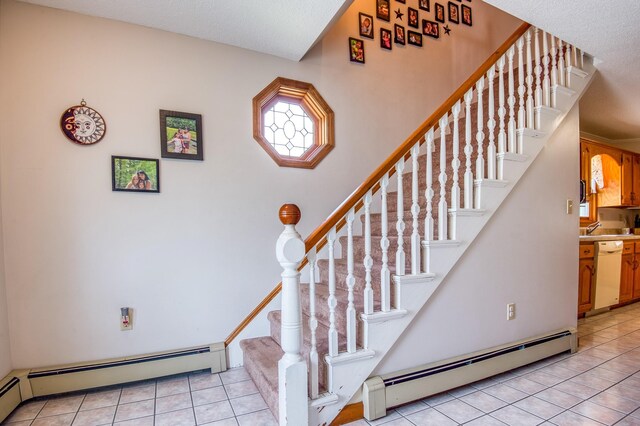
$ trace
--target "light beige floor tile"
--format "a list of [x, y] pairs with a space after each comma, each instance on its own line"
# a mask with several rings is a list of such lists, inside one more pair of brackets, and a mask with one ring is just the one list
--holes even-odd
[[450, 401], [454, 399], [454, 397], [445, 392], [443, 393], [437, 394], [423, 399], [422, 402], [423, 402], [432, 407], [436, 406], [445, 402], [446, 402]]
[[250, 377], [244, 368], [240, 367], [241, 368], [236, 368], [230, 369], [224, 372], [219, 373], [222, 383], [227, 384], [233, 383], [250, 379]]
[[553, 386], [565, 380], [556, 376], [551, 375], [540, 371], [536, 371], [531, 373], [523, 377], [527, 379], [546, 386], [547, 387]]
[[428, 408], [427, 410], [423, 410], [406, 416], [406, 419], [416, 426], [453, 426], [457, 425], [457, 423], [443, 414], [438, 411], [434, 408]]
[[486, 413], [492, 412], [507, 405], [507, 403], [500, 399], [481, 391], [480, 391], [459, 398], [466, 403]]
[[611, 425], [622, 419], [625, 415], [625, 414], [602, 406], [588, 401], [586, 401], [572, 408], [571, 411], [575, 412], [581, 415], [605, 424]]
[[484, 389], [483, 392], [487, 393], [508, 403], [513, 403], [528, 396], [527, 394], [504, 384], [500, 384], [495, 386]]
[[197, 373], [199, 374], [190, 375], [189, 379], [191, 391], [194, 391], [214, 387], [223, 385], [222, 384], [219, 374], [203, 373]]
[[222, 386], [212, 388], [208, 388], [192, 392], [192, 397], [194, 406], [204, 405], [228, 399], [226, 392]]
[[451, 419], [459, 423], [465, 423], [483, 415], [483, 412], [460, 400], [454, 400], [439, 405], [433, 408]]
[[534, 396], [530, 397], [517, 402], [513, 405], [525, 411], [543, 419], [549, 419], [559, 414], [565, 410], [565, 409], [551, 403], [538, 398]]
[[154, 414], [155, 400], [146, 400], [127, 404], [121, 404], [117, 407], [115, 420], [116, 422], [149, 416]]
[[252, 380], [245, 380], [247, 381], [242, 381], [224, 385], [227, 394], [230, 399], [253, 394], [259, 392]]
[[551, 419], [550, 422], [557, 425], [562, 426], [602, 426], [602, 424], [586, 417], [580, 415], [571, 411], [566, 411]]
[[419, 411], [429, 408], [427, 404], [421, 401], [418, 401], [411, 403], [403, 405], [404, 406], [395, 407], [396, 411], [403, 416], [405, 416], [413, 413]]
[[48, 417], [36, 418], [31, 425], [34, 426], [67, 426], [71, 425], [74, 417], [76, 413], [70, 413], [66, 414], [58, 415]]
[[616, 426], [640, 426], [640, 419], [635, 418], [631, 417], [626, 417], [616, 424]]
[[155, 411], [156, 415], [173, 411], [181, 410], [193, 407], [192, 403], [191, 394], [187, 392], [185, 393], [158, 398], [156, 398]]
[[140, 385], [132, 386], [123, 388], [120, 399], [120, 404], [124, 404], [146, 400], [155, 398], [156, 387], [155, 383], [148, 383]]
[[503, 426], [506, 424], [489, 415], [485, 415], [483, 416], [478, 418], [466, 424], [466, 426]]
[[536, 393], [547, 388], [548, 386], [539, 383], [528, 379], [523, 377], [520, 377], [504, 382], [504, 384], [516, 389], [527, 394], [531, 395]]
[[240, 426], [279, 426], [275, 419], [271, 412], [267, 409], [263, 409], [255, 412], [237, 416], [237, 420]]
[[600, 392], [598, 390], [582, 385], [575, 383], [564, 382], [552, 387], [555, 389], [578, 397], [583, 399], [587, 399]]
[[541, 399], [559, 406], [563, 408], [568, 409], [574, 406], [583, 401], [583, 399], [567, 393], [558, 390], [553, 388], [549, 388], [536, 394], [535, 396]]
[[387, 415], [384, 417], [379, 419], [373, 420], [368, 422], [370, 425], [375, 426], [381, 425], [392, 420], [394, 420], [398, 419], [402, 417], [396, 410], [390, 410], [392, 411], [387, 411]]
[[543, 422], [543, 419], [518, 408], [512, 405], [504, 407], [492, 413], [491, 416], [511, 426], [522, 426], [537, 425]]
[[235, 417], [231, 418], [225, 419], [218, 421], [217, 421], [210, 423], [206, 423], [207, 426], [238, 426], [238, 423]]
[[464, 386], [453, 389], [448, 391], [448, 393], [456, 398], [459, 398], [463, 396], [474, 392], [477, 390], [475, 387], [468, 385], [469, 386]]
[[31, 401], [20, 405], [6, 420], [6, 422], [16, 422], [26, 420], [31, 420], [35, 418], [39, 413], [44, 406], [47, 401]]
[[98, 392], [91, 393], [87, 394], [80, 408], [80, 411], [83, 411], [112, 406], [116, 406], [118, 404], [121, 392], [121, 389], [116, 389], [114, 390], [110, 390]]
[[616, 384], [615, 382], [599, 377], [595, 374], [593, 374], [589, 371], [587, 372], [568, 380], [568, 383], [574, 383], [592, 388], [597, 390], [602, 391]]
[[218, 402], [195, 407], [196, 420], [198, 424], [204, 424], [220, 420], [227, 418], [234, 417], [234, 413], [228, 400]]
[[149, 417], [138, 418], [114, 423], [114, 425], [121, 426], [154, 426], [154, 416], [147, 416]]
[[194, 416], [194, 412], [192, 408], [183, 409], [155, 415], [155, 426], [192, 426], [196, 425], [195, 417]]
[[266, 409], [267, 405], [260, 394], [256, 394], [233, 399], [230, 400], [231, 404], [236, 416]]
[[589, 401], [608, 408], [627, 414], [632, 412], [640, 406], [640, 402], [639, 402], [625, 398], [619, 395], [613, 394], [606, 391], [589, 399]]
[[90, 426], [112, 424], [114, 420], [116, 409], [116, 405], [109, 407], [98, 408], [90, 410], [78, 412], [73, 422], [73, 426]]
[[160, 380], [157, 382], [156, 393], [156, 397], [161, 397], [189, 392], [190, 392], [189, 381], [187, 377], [178, 377], [180, 378]]
[[83, 400], [84, 395], [79, 396], [73, 396], [56, 398], [48, 400], [38, 415], [38, 418], [43, 417], [47, 417], [57, 415], [77, 412]]

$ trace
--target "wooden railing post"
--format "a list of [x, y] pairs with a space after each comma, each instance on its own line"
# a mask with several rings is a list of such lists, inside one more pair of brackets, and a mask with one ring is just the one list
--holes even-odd
[[298, 268], [305, 254], [305, 244], [295, 228], [300, 219], [301, 215], [299, 208], [293, 204], [285, 204], [280, 208], [279, 217], [285, 228], [276, 243], [276, 256], [282, 268], [281, 346], [285, 353], [278, 363], [279, 391], [279, 422], [281, 426], [290, 425], [308, 425], [308, 393], [307, 364], [301, 353], [302, 343], [302, 331], [300, 289], [300, 274]]

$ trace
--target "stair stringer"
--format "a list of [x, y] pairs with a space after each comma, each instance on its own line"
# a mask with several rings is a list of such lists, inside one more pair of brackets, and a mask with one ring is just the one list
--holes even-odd
[[[458, 262], [537, 157], [567, 114], [578, 101], [592, 80], [596, 68], [585, 61], [586, 74], [578, 78], [574, 77], [571, 82], [571, 93], [565, 91], [554, 109], [543, 107], [542, 119], [539, 130], [523, 130], [524, 155], [505, 156], [504, 181], [486, 180], [475, 181], [476, 189], [481, 192], [481, 204], [482, 214], [459, 214], [457, 218], [457, 241], [422, 241], [423, 262], [425, 257], [425, 248], [430, 247], [431, 263], [431, 274], [394, 276], [394, 291], [401, 296], [399, 309], [393, 309], [388, 313], [378, 313], [360, 316], [365, 347], [353, 354], [340, 354], [336, 357], [326, 356], [328, 380], [330, 387], [329, 393], [317, 400], [309, 402], [309, 425], [327, 426], [351, 399], [419, 312], [445, 280], [448, 274]], [[459, 213], [450, 210], [450, 215]]]

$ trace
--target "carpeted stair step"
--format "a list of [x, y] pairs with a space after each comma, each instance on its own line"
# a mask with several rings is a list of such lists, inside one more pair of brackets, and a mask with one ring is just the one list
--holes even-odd
[[252, 379], [276, 419], [278, 419], [279, 410], [278, 407], [278, 361], [283, 357], [283, 351], [277, 342], [270, 337], [262, 337], [245, 339], [240, 342], [240, 346], [243, 351], [244, 363], [244, 367]]
[[[336, 289], [347, 291], [346, 279], [347, 275], [347, 261], [344, 259], [336, 259], [334, 263], [334, 267], [336, 278]], [[354, 278], [355, 276], [354, 292], [356, 295], [356, 301], [358, 296], [362, 294], [365, 287], [365, 269], [362, 263], [354, 262]], [[376, 298], [379, 298], [379, 289], [381, 277], [381, 261], [374, 258], [371, 274], [371, 281], [374, 292]], [[320, 282], [328, 283], [328, 259], [318, 259], [318, 267], [320, 274]], [[392, 258], [390, 255], [388, 265], [392, 277], [395, 273], [395, 251]], [[406, 249], [405, 253], [408, 258], [411, 249]]]
[[[355, 265], [361, 266], [364, 273], [365, 239], [363, 236], [353, 236], [354, 272], [355, 274]], [[382, 237], [377, 235], [371, 235], [371, 255], [374, 266], [380, 267], [382, 263], [382, 252], [381, 243]], [[393, 263], [395, 266], [395, 259], [397, 248], [397, 243], [398, 239], [396, 235], [395, 224], [394, 225], [392, 231], [388, 233], [389, 246], [388, 251], [388, 263]], [[404, 244], [405, 258], [405, 264], [409, 269], [411, 265], [408, 254], [411, 248], [410, 233], [412, 232], [411, 223], [405, 216], [405, 223], [407, 227], [405, 231], [403, 240]], [[339, 238], [342, 249], [342, 258], [346, 260], [346, 254], [348, 239], [346, 235]], [[421, 234], [424, 228], [423, 224], [419, 229]], [[344, 288], [347, 289], [346, 284]]]

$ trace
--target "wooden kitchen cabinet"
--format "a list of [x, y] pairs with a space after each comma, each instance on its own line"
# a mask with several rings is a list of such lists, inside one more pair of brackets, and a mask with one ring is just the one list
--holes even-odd
[[632, 180], [632, 195], [631, 193], [632, 201], [632, 205], [636, 206], [640, 205], [640, 154], [633, 155]]
[[592, 291], [592, 285], [594, 278], [595, 269], [594, 260], [594, 244], [580, 244], [579, 249], [579, 277], [578, 300], [578, 314], [582, 314], [592, 309], [593, 304]]
[[626, 206], [630, 206], [634, 205], [633, 188], [633, 154], [622, 151], [621, 180], [621, 205]]
[[632, 300], [635, 278], [638, 264], [636, 258], [633, 241], [624, 242], [624, 246], [622, 258], [619, 299], [619, 303], [624, 303]]
[[635, 250], [634, 273], [634, 277], [632, 293], [632, 299], [640, 299], [640, 241], [635, 241]]

